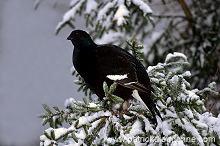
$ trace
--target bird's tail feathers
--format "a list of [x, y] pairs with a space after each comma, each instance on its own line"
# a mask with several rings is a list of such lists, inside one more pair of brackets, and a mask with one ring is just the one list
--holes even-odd
[[148, 94], [141, 92], [139, 94], [142, 98], [142, 102], [143, 100], [145, 107], [146, 105], [148, 109], [149, 109], [153, 116], [153, 120], [156, 121], [157, 121], [156, 118], [156, 116], [159, 116], [161, 120], [163, 120], [158, 109], [157, 109], [156, 105], [153, 100], [149, 95], [150, 94]]

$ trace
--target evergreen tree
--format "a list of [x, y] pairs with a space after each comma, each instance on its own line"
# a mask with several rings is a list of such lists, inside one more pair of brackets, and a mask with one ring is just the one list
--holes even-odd
[[[75, 27], [76, 18], [84, 16], [85, 23], [90, 35], [99, 43], [113, 43], [125, 47], [127, 45], [124, 40], [131, 40], [136, 38], [146, 48], [145, 53], [144, 62], [148, 65], [153, 65], [163, 61], [168, 53], [176, 52], [180, 52], [185, 54], [191, 64], [188, 69], [192, 71], [193, 77], [190, 82], [194, 88], [203, 88], [213, 81], [217, 83], [218, 88], [220, 88], [220, 58], [220, 8], [219, 10], [220, 1], [216, 0], [199, 0], [195, 1], [175, 0], [109, 0], [70, 0], [70, 8], [64, 15], [62, 21], [56, 26], [56, 34], [65, 27], [69, 26], [74, 29]], [[36, 0], [36, 7], [37, 8], [42, 0]], [[155, 9], [154, 13], [151, 8]]]
[[[184, 66], [189, 65], [186, 56], [181, 53], [176, 52], [172, 54], [168, 54], [165, 60], [165, 63], [160, 63], [155, 66], [149, 66], [147, 70], [154, 90], [152, 95], [155, 99], [164, 121], [159, 120], [157, 125], [152, 122], [150, 112], [141, 105], [135, 100], [130, 101], [131, 105], [127, 111], [117, 111], [118, 108], [123, 101], [121, 98], [114, 95], [114, 91], [117, 87], [116, 82], [109, 87], [103, 82], [103, 88], [106, 96], [103, 101], [91, 100], [83, 98], [83, 102], [74, 100], [73, 98], [67, 99], [65, 102], [65, 109], [61, 110], [57, 107], [53, 107], [55, 111], [52, 111], [46, 104], [42, 105], [47, 112], [38, 116], [44, 119], [42, 123], [44, 125], [49, 123], [51, 127], [44, 131], [44, 135], [40, 136], [41, 145], [69, 145], [73, 144], [84, 145], [165, 145], [217, 145], [220, 141], [220, 117], [216, 118], [211, 113], [207, 112], [204, 103], [207, 94], [218, 94], [214, 89], [215, 83], [212, 83], [207, 87], [202, 90], [195, 89], [191, 89], [191, 85], [188, 81], [192, 74], [188, 71], [184, 71]], [[64, 123], [70, 124], [65, 128], [63, 127]]]
[[[204, 104], [210, 94], [219, 97], [218, 92], [214, 91], [215, 83], [219, 87], [220, 79], [219, 71], [220, 65], [219, 57], [220, 33], [219, 1], [211, 0], [190, 1], [178, 0], [171, 1], [165, 0], [149, 0], [149, 4], [144, 0], [77, 0], [70, 0], [70, 9], [64, 14], [63, 19], [56, 27], [56, 33], [59, 33], [65, 26], [69, 26], [74, 29], [75, 17], [84, 16], [86, 25], [90, 33], [97, 43], [113, 43], [129, 50], [137, 59], [143, 59], [144, 64], [157, 66], [149, 66], [147, 70], [154, 90], [152, 96], [156, 99], [158, 108], [163, 118], [163, 122], [158, 119], [158, 125], [152, 124], [150, 112], [134, 100], [130, 101], [131, 105], [127, 112], [121, 112], [117, 110], [123, 100], [113, 94], [117, 86], [114, 82], [109, 88], [104, 82], [103, 87], [106, 96], [103, 101], [97, 101], [90, 98], [83, 98], [83, 102], [76, 101], [72, 98], [66, 100], [65, 105], [65, 109], [61, 110], [57, 107], [53, 107], [55, 111], [52, 111], [45, 103], [43, 106], [47, 113], [41, 114], [39, 117], [43, 118], [43, 125], [50, 123], [50, 128], [46, 129], [41, 137], [41, 145], [69, 145], [73, 144], [84, 145], [189, 145], [218, 145], [220, 142], [220, 117], [215, 117], [205, 109]], [[75, 72], [72, 73], [80, 79], [76, 83], [81, 86], [78, 91], [83, 91], [87, 96], [92, 94], [85, 85], [83, 79]], [[154, 14], [150, 7], [160, 6], [160, 11]], [[126, 44], [124, 40], [131, 40], [135, 38], [145, 46], [137, 45], [137, 41], [128, 41]], [[42, 0], [36, 1], [36, 8], [37, 8]], [[70, 124], [67, 128], [62, 127], [64, 123]], [[146, 48], [143, 54], [139, 49]], [[185, 69], [192, 71], [192, 75]]]

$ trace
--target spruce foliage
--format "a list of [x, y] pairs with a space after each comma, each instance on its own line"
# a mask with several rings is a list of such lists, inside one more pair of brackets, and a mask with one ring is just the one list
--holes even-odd
[[[117, 87], [117, 83], [113, 83], [110, 87], [105, 83], [103, 83], [103, 88], [106, 96], [103, 101], [89, 100], [83, 97], [83, 101], [76, 101], [72, 98], [65, 100], [65, 109], [61, 110], [57, 107], [53, 107], [54, 111], [52, 111], [46, 104], [42, 105], [47, 112], [38, 116], [44, 119], [42, 123], [44, 125], [48, 123], [51, 128], [46, 129], [41, 137], [41, 145], [69, 145], [73, 144], [84, 145], [151, 145], [173, 145], [177, 144], [184, 145], [216, 145], [220, 140], [220, 119], [215, 117], [210, 113], [205, 111], [204, 100], [207, 93], [219, 94], [213, 90], [216, 83], [212, 83], [207, 87], [202, 90], [192, 89], [191, 85], [188, 81], [192, 74], [188, 71], [184, 71], [185, 66], [189, 65], [186, 56], [181, 53], [175, 53], [167, 55], [164, 63], [160, 63], [155, 66], [151, 66], [147, 69], [154, 91], [152, 95], [156, 100], [158, 108], [163, 118], [163, 122], [158, 118], [158, 124], [153, 123], [151, 118], [150, 112], [141, 105], [135, 100], [130, 101], [131, 105], [127, 111], [119, 111], [120, 104], [124, 101], [119, 97], [115, 96], [114, 92]], [[61, 125], [66, 125], [66, 122], [69, 126], [65, 128]]]
[[[64, 110], [57, 107], [50, 108], [45, 104], [42, 105], [46, 112], [38, 116], [42, 119], [42, 126], [47, 124], [51, 127], [46, 129], [40, 139], [42, 145], [69, 145], [73, 144], [80, 145], [179, 145], [209, 145], [211, 146], [220, 144], [220, 116], [215, 117], [207, 111], [204, 105], [210, 94], [219, 99], [219, 94], [214, 90], [217, 84], [219, 90], [220, 79], [219, 71], [220, 65], [219, 61], [220, 35], [220, 9], [218, 8], [220, 4], [218, 0], [201, 0], [197, 1], [175, 0], [171, 1], [165, 0], [150, 0], [147, 2], [144, 0], [105, 0], [101, 1], [97, 0], [70, 0], [70, 6], [68, 11], [64, 15], [62, 21], [56, 26], [56, 35], [67, 26], [75, 29], [76, 18], [83, 16], [88, 30], [97, 43], [112, 43], [120, 45], [122, 48], [126, 48], [138, 59], [148, 65], [155, 65], [148, 67], [147, 71], [151, 80], [151, 84], [154, 89], [152, 95], [155, 100], [162, 117], [163, 121], [158, 118], [158, 124], [157, 125], [152, 122], [150, 112], [134, 100], [128, 101], [132, 104], [127, 111], [120, 111], [119, 108], [123, 101], [121, 98], [114, 95], [114, 91], [117, 87], [116, 82], [109, 87], [103, 82], [103, 88], [106, 96], [103, 101], [97, 101], [92, 98], [92, 92], [89, 90], [84, 81], [75, 71], [71, 72], [79, 79], [75, 83], [79, 85], [78, 92], [83, 92], [90, 98], [83, 98], [83, 101], [77, 101], [72, 98], [66, 100]], [[160, 11], [153, 12], [150, 8], [159, 6]], [[39, 5], [42, 0], [36, 0], [36, 10]], [[137, 45], [137, 40], [143, 44], [143, 46]], [[141, 48], [146, 48], [143, 55]], [[125, 40], [132, 40], [125, 43]]]
[[[89, 32], [89, 33], [96, 42], [101, 43], [112, 43], [117, 44], [124, 48], [130, 44], [126, 44], [124, 40], [131, 40], [136, 38], [146, 47], [144, 61], [147, 65], [154, 65], [163, 61], [168, 53], [175, 52], [179, 52], [183, 53], [187, 56], [190, 63], [189, 70], [191, 70], [193, 78], [189, 81], [194, 88], [203, 88], [213, 81], [217, 82], [217, 86], [220, 86], [220, 62], [219, 58], [220, 54], [220, 8], [219, 10], [220, 0], [199, 0], [195, 1], [175, 0], [170, 1], [168, 0], [120, 0], [70, 0], [69, 9], [64, 15], [62, 19], [58, 24], [56, 28], [56, 35], [63, 29], [68, 26], [74, 29], [79, 17], [85, 18], [83, 22]], [[43, 0], [36, 0], [35, 8], [37, 9]], [[152, 9], [156, 9], [153, 12]]]

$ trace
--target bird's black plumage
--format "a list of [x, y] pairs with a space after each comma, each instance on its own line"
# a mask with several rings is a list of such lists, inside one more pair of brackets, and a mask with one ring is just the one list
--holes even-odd
[[156, 114], [160, 116], [160, 115], [151, 97], [150, 97], [152, 89], [148, 75], [144, 67], [136, 58], [126, 51], [117, 46], [108, 44], [103, 45], [99, 45], [95, 44], [87, 32], [80, 30], [74, 30], [67, 39], [71, 41], [74, 46], [73, 57], [73, 64], [78, 73], [79, 73], [91, 90], [101, 99], [104, 97], [103, 84], [104, 80], [109, 85], [113, 83], [114, 81], [118, 83], [117, 89], [114, 94], [126, 100], [132, 97], [137, 91], [146, 106], [147, 106], [155, 118]]

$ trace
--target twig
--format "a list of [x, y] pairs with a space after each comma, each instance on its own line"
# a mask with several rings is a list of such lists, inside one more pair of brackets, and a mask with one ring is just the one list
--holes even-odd
[[165, 18], [182, 18], [187, 19], [187, 17], [186, 16], [178, 15], [151, 15], [152, 17]]
[[189, 25], [191, 28], [194, 35], [196, 35], [196, 31], [195, 24], [194, 23], [192, 14], [187, 5], [185, 1], [183, 0], [178, 0], [178, 1], [182, 8], [188, 20], [189, 24]]

